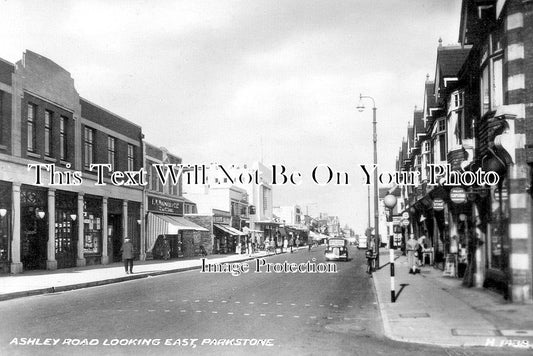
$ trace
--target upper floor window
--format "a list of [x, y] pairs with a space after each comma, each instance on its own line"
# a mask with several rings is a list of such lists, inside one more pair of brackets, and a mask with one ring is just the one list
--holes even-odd
[[116, 138], [112, 137], [113, 136], [108, 136], [108, 149], [107, 147], [108, 155], [108, 162], [111, 166], [111, 170], [114, 171], [116, 167]]
[[130, 144], [128, 144], [127, 149], [127, 170], [129, 171], [133, 171], [134, 169], [134, 146]]
[[87, 127], [85, 127], [84, 132], [84, 167], [89, 170], [90, 165], [94, 163], [94, 129]]
[[51, 156], [52, 152], [52, 128], [51, 123], [53, 115], [52, 111], [46, 110], [45, 111], [45, 125], [44, 130], [45, 128], [44, 135], [44, 152], [46, 156]]
[[67, 158], [67, 118], [61, 115], [60, 120], [59, 141], [59, 145], [60, 159], [62, 160], [66, 160]]
[[457, 92], [452, 95], [453, 99], [453, 108], [456, 109], [464, 106], [463, 105], [464, 92], [460, 91], [458, 92]]
[[27, 107], [27, 150], [31, 152], [35, 152], [36, 148], [36, 105], [29, 103]]
[[481, 94], [480, 99], [481, 112], [484, 114], [489, 111], [495, 110], [503, 104], [503, 59], [504, 53], [502, 43], [503, 24], [501, 24], [494, 32], [490, 34], [489, 38], [483, 49], [484, 52], [482, 58], [480, 85]]
[[437, 133], [440, 133], [445, 131], [446, 129], [446, 121], [443, 119], [442, 119], [438, 121], [437, 126]]

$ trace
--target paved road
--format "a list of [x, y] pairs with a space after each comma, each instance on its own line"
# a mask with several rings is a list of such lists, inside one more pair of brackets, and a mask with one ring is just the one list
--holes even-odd
[[[30, 297], [0, 302], [0, 313], [2, 320], [0, 327], [0, 353], [12, 355], [48, 354], [171, 354], [304, 355], [448, 355], [501, 354], [501, 350], [475, 349], [450, 349], [394, 342], [383, 338], [380, 319], [371, 281], [365, 273], [363, 252], [352, 249], [350, 254], [356, 257], [348, 262], [337, 262], [338, 272], [328, 274], [282, 273], [257, 273], [253, 272], [256, 262], [250, 262], [250, 272], [239, 276], [191, 271], [68, 292]], [[287, 261], [301, 263], [309, 261], [323, 262], [323, 247], [311, 251], [301, 250], [296, 253], [268, 257], [270, 263]], [[59, 343], [55, 346], [41, 345], [21, 345], [28, 342], [28, 338], [39, 339], [39, 343]], [[225, 342], [234, 345], [213, 345]], [[247, 343], [259, 345], [242, 345]]]

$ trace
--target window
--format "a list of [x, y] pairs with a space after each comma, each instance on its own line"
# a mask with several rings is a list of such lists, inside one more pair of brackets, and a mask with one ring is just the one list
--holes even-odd
[[268, 195], [269, 191], [267, 188], [263, 186], [263, 211], [265, 214], [268, 210], [269, 204], [269, 199]]
[[35, 125], [36, 116], [35, 118], [36, 112], [36, 106], [30, 103], [27, 108], [27, 150], [30, 152], [35, 152], [36, 148], [36, 123]]
[[129, 171], [133, 171], [134, 169], [134, 146], [130, 144], [128, 144], [127, 151], [127, 170]]
[[501, 24], [497, 30], [490, 34], [488, 42], [484, 45], [484, 54], [482, 58], [482, 71], [480, 84], [481, 96], [481, 110], [483, 114], [491, 110], [495, 110], [503, 104], [503, 59], [502, 38], [503, 28]]
[[87, 170], [94, 161], [94, 146], [93, 148], [94, 140], [94, 132], [93, 128], [85, 127], [84, 132], [84, 166]]
[[152, 168], [150, 168], [151, 174], [150, 185], [150, 189], [154, 191], [158, 191], [159, 189], [159, 180], [157, 175], [156, 168], [152, 165], [156, 164], [154, 162], [150, 162], [149, 166]]
[[61, 115], [60, 120], [59, 141], [60, 160], [66, 160], [67, 158], [67, 118]]
[[45, 129], [44, 133], [45, 137], [44, 136], [45, 141], [44, 152], [46, 156], [50, 156], [52, 152], [52, 142], [51, 131], [52, 133], [51, 126], [51, 121], [53, 114], [50, 110], [45, 110]]
[[116, 166], [116, 138], [109, 136], [108, 137], [108, 162], [111, 166], [111, 170], [114, 171]]
[[3, 136], [4, 129], [4, 125], [3, 120], [4, 122], [3, 109], [3, 94], [0, 90], [0, 144], [3, 144], [4, 140]]
[[440, 132], [444, 132], [446, 129], [446, 123], [444, 119], [442, 119], [438, 121], [438, 130], [439, 134]]
[[446, 161], [446, 145], [445, 136], [443, 135], [439, 135], [439, 145], [440, 157], [440, 161]]

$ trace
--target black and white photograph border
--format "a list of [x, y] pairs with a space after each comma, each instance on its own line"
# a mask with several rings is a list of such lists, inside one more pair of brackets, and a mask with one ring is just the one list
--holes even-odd
[[533, 4], [532, 0], [294, 0], [58, 1], [0, 0], [0, 339], [1, 355], [121, 355], [125, 354], [256, 355], [530, 355], [533, 348]]

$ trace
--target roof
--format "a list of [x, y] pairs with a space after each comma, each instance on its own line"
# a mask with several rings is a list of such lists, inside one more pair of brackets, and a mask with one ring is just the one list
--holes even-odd
[[440, 78], [449, 77], [456, 77], [464, 62], [471, 48], [470, 46], [439, 46], [437, 53], [437, 66], [440, 73]]
[[425, 133], [424, 124], [423, 120], [424, 114], [422, 110], [416, 110], [416, 108], [413, 115], [414, 127], [414, 131], [415, 135]]
[[434, 85], [435, 85], [434, 81], [426, 81], [425, 86], [425, 107], [428, 111], [424, 114], [429, 115], [429, 110], [431, 108], [435, 107], [436, 105], [436, 101], [434, 92]]
[[414, 129], [412, 125], [410, 124], [408, 124], [407, 133], [408, 144], [408, 148], [411, 149], [414, 147], [414, 134], [413, 136]]

